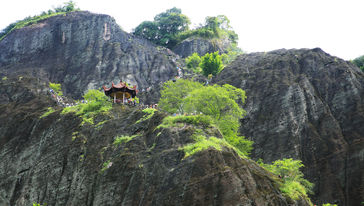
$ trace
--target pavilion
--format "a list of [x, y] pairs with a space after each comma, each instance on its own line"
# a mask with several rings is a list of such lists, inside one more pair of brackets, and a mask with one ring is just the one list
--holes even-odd
[[123, 105], [126, 99], [135, 98], [138, 92], [138, 91], [136, 88], [136, 86], [132, 87], [128, 87], [126, 83], [121, 81], [119, 83], [115, 85], [112, 81], [112, 85], [109, 89], [105, 86], [103, 86], [104, 91], [106, 96], [113, 98], [115, 104], [117, 101], [118, 100], [122, 100], [123, 103]]

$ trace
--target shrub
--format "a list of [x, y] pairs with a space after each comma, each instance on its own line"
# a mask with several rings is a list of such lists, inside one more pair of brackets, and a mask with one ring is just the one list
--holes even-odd
[[185, 115], [179, 115], [177, 116], [169, 116], [163, 119], [163, 120], [162, 124], [157, 127], [160, 128], [167, 128], [171, 127], [178, 126], [179, 123], [184, 123], [193, 124], [193, 125], [206, 127], [214, 125], [213, 124], [213, 120], [211, 117], [204, 115], [193, 115], [189, 116]]
[[215, 76], [223, 69], [223, 65], [221, 57], [218, 51], [217, 51], [213, 53], [208, 53], [204, 55], [201, 59], [200, 65], [199, 65], [202, 69], [203, 73], [206, 77], [210, 74], [214, 75]]
[[130, 136], [123, 136], [125, 135], [117, 137], [116, 137], [113, 143], [113, 145], [117, 146], [123, 143], [126, 143], [130, 141], [134, 138], [141, 135], [137, 134], [136, 135]]
[[142, 118], [137, 121], [136, 120], [136, 124], [149, 119], [153, 116], [156, 110], [157, 109], [151, 108], [147, 108], [142, 110], [145, 114], [146, 113]]
[[92, 118], [101, 113], [106, 113], [112, 108], [112, 104], [109, 100], [107, 96], [105, 96], [103, 92], [96, 90], [88, 90], [86, 94], [84, 95], [85, 103], [80, 103], [77, 105], [71, 107], [67, 107], [62, 110], [61, 114], [65, 114], [68, 113], [73, 112], [80, 116], [83, 120], [82, 124], [87, 123], [93, 124], [94, 122]]
[[280, 188], [283, 193], [295, 200], [302, 198], [308, 199], [307, 193], [313, 194], [312, 190], [314, 186], [314, 184], [303, 178], [303, 174], [299, 169], [304, 166], [300, 160], [294, 160], [290, 157], [289, 159], [277, 160], [271, 164], [265, 164], [260, 161], [259, 164], [269, 171], [279, 176], [283, 179], [283, 183]]
[[39, 117], [42, 118], [46, 117], [54, 112], [55, 112], [54, 108], [50, 107], [48, 107], [47, 111], [42, 115]]
[[49, 82], [49, 86], [57, 95], [61, 96], [63, 95], [61, 87], [61, 84], [60, 84]]

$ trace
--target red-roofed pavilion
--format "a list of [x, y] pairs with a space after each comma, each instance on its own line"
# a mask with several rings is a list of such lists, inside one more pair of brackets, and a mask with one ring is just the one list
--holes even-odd
[[123, 104], [125, 100], [125, 99], [134, 98], [135, 98], [138, 92], [138, 91], [136, 88], [136, 86], [132, 87], [128, 87], [126, 83], [121, 81], [117, 84], [115, 85], [112, 81], [112, 85], [109, 89], [105, 86], [103, 86], [103, 87], [105, 94], [105, 95], [109, 96], [114, 99], [114, 102], [115, 104], [117, 99], [122, 100]]

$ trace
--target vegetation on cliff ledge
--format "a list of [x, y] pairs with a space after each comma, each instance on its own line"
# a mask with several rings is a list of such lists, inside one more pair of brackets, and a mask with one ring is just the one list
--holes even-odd
[[[172, 117], [166, 118], [166, 121], [174, 123], [181, 122], [181, 120], [190, 122], [207, 123], [215, 125], [221, 132], [226, 142], [238, 150], [242, 155], [247, 156], [252, 148], [252, 142], [243, 136], [238, 135], [239, 121], [240, 118], [245, 115], [245, 110], [240, 107], [238, 103], [244, 103], [246, 97], [244, 91], [227, 84], [222, 86], [217, 85], [209, 86], [203, 86], [201, 83], [180, 79], [175, 82], [171, 81], [166, 82], [161, 93], [161, 98], [159, 104], [161, 109], [171, 114], [177, 115], [185, 115], [181, 117]], [[210, 143], [214, 145], [218, 142], [213, 139], [196, 138], [198, 144]], [[194, 151], [200, 151], [200, 149], [194, 149]], [[163, 125], [167, 125], [165, 121]]]
[[40, 14], [41, 15], [36, 15], [32, 17], [27, 17], [22, 20], [17, 21], [9, 25], [4, 29], [0, 32], [0, 41], [5, 38], [8, 34], [17, 29], [23, 28], [23, 27], [38, 23], [40, 21], [48, 18], [54, 16], [68, 13], [69, 12], [76, 11], [80, 10], [73, 1], [69, 1], [69, 2], [64, 3], [64, 5], [58, 7], [53, 10], [49, 9], [46, 13], [45, 11]]
[[220, 15], [213, 17], [206, 17], [205, 24], [195, 29], [189, 30], [190, 20], [186, 15], [182, 14], [181, 10], [175, 7], [159, 14], [154, 17], [154, 21], [144, 21], [134, 29], [134, 34], [141, 37], [149, 40], [153, 42], [158, 45], [164, 46], [169, 48], [173, 48], [177, 44], [190, 37], [199, 37], [209, 39], [227, 39], [232, 42], [233, 47], [236, 47], [238, 36], [231, 28], [229, 19], [224, 15]]
[[290, 158], [289, 159], [277, 160], [270, 164], [264, 164], [261, 160], [257, 162], [263, 167], [274, 174], [280, 177], [283, 181], [280, 188], [281, 191], [292, 199], [297, 200], [301, 199], [301, 198], [309, 200], [308, 194], [313, 194], [312, 190], [315, 185], [304, 178], [304, 174], [299, 169], [304, 166], [300, 160], [294, 160]]

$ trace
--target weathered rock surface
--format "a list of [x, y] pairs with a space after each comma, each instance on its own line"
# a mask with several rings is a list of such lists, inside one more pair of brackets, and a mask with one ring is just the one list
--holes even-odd
[[[196, 128], [190, 125], [179, 128], [156, 129], [165, 115], [157, 112], [151, 119], [138, 122], [144, 115], [142, 111], [130, 108], [122, 108], [116, 104], [110, 115], [96, 117], [95, 125], [80, 125], [80, 119], [72, 114], [61, 115], [59, 110], [44, 118], [40, 118], [48, 106], [56, 105], [46, 95], [46, 91], [36, 90], [44, 84], [28, 78], [18, 80], [10, 79], [0, 81], [1, 91], [4, 95], [0, 104], [0, 201], [2, 206], [27, 206], [35, 202], [50, 205], [84, 206], [97, 205], [261, 205], [309, 205], [304, 202], [296, 203], [284, 198], [279, 191], [276, 178], [250, 160], [241, 159], [234, 151], [226, 148], [221, 151], [209, 149], [184, 159], [184, 152], [178, 148], [194, 141], [190, 138]], [[115, 138], [124, 135], [128, 136], [137, 135], [131, 141], [117, 145], [113, 144]], [[213, 132], [213, 128], [206, 128]]]
[[173, 52], [174, 52], [184, 58], [189, 56], [193, 54], [193, 53], [197, 53], [201, 56], [205, 55], [207, 53], [211, 53], [217, 51], [221, 54], [226, 52], [229, 47], [230, 49], [231, 45], [231, 44], [229, 40], [225, 39], [221, 40], [215, 39], [205, 39], [196, 37], [192, 37], [185, 40], [178, 44], [173, 48]]
[[64, 94], [79, 98], [85, 90], [99, 88], [103, 85], [110, 85], [112, 80], [116, 84], [122, 79], [132, 85], [137, 85], [140, 91], [148, 88], [177, 76], [176, 64], [178, 57], [172, 52], [159, 48], [145, 40], [139, 39], [121, 30], [120, 28], [110, 16], [85, 12], [72, 12], [65, 15], [58, 15], [42, 21], [38, 23], [12, 32], [0, 42], [0, 73], [7, 75], [14, 73], [21, 75], [30, 75], [63, 84]]
[[302, 160], [305, 166], [304, 173], [309, 180], [315, 183], [314, 203], [337, 203], [343, 205], [359, 206], [364, 200], [364, 74], [353, 64], [327, 54], [320, 49], [303, 49], [299, 50], [279, 50], [266, 53], [254, 53], [240, 56], [232, 65], [224, 69], [218, 76], [215, 81], [221, 84], [228, 83], [245, 90], [247, 97], [247, 101], [244, 107], [248, 113], [242, 121], [241, 133], [250, 138], [255, 142], [252, 156], [257, 159], [262, 158], [266, 161], [270, 162], [278, 159], [291, 157]]

